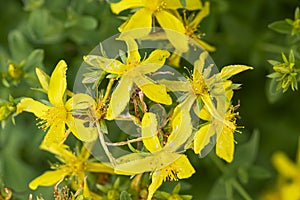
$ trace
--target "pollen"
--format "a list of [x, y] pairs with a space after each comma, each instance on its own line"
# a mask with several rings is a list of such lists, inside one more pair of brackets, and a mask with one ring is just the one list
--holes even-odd
[[146, 4], [151, 11], [155, 12], [159, 12], [165, 9], [166, 9], [167, 5], [168, 4], [164, 1], [160, 0], [154, 0], [152, 1], [148, 1], [150, 2]]
[[206, 84], [205, 84], [203, 79], [202, 78], [196, 79], [194, 78], [192, 82], [192, 87], [195, 95], [203, 95], [207, 90]]
[[164, 177], [164, 181], [178, 181], [178, 177], [177, 175], [178, 171], [172, 164], [160, 170], [161, 172], [162, 174], [163, 172]]
[[48, 109], [40, 119], [42, 120], [39, 122], [38, 123], [39, 128], [44, 129], [42, 130], [46, 131], [48, 127], [59, 124], [57, 123], [65, 122], [67, 117], [67, 112], [64, 106], [61, 106], [57, 107], [52, 107]]
[[107, 105], [103, 102], [101, 102], [97, 104], [96, 109], [96, 118], [99, 119], [103, 119], [105, 116], [107, 112]]

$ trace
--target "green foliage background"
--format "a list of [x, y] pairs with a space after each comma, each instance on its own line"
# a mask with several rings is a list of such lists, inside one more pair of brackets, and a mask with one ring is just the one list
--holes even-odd
[[[213, 154], [201, 160], [191, 155], [193, 164], [197, 170], [196, 174], [182, 185], [182, 193], [191, 194], [196, 199], [225, 199], [231, 198], [227, 191], [223, 191], [226, 180], [236, 179], [240, 181], [253, 199], [257, 199], [260, 194], [274, 184], [276, 173], [270, 162], [270, 157], [275, 150], [284, 150], [291, 158], [295, 158], [297, 146], [297, 140], [300, 131], [299, 122], [300, 110], [299, 101], [300, 95], [298, 91], [294, 92], [289, 91], [276, 101], [269, 95], [268, 88], [270, 81], [266, 76], [272, 71], [272, 66], [266, 61], [270, 59], [279, 60], [281, 51], [288, 53], [288, 41], [285, 36], [268, 29], [268, 24], [281, 19], [292, 18], [296, 7], [300, 5], [297, 0], [211, 0], [211, 13], [200, 26], [200, 30], [206, 34], [204, 39], [217, 48], [217, 52], [210, 54], [219, 67], [231, 64], [242, 64], [253, 66], [254, 70], [242, 74], [234, 78], [234, 82], [242, 83], [242, 89], [235, 94], [235, 105], [240, 99], [241, 103], [239, 111], [242, 118], [237, 122], [245, 127], [242, 135], [235, 134], [237, 145], [235, 160], [232, 164], [226, 165], [222, 162], [217, 165]], [[42, 60], [41, 65], [49, 74], [59, 60], [64, 58], [68, 64], [68, 82], [71, 89], [75, 74], [82, 61], [82, 57], [87, 54], [101, 41], [117, 33], [117, 28], [123, 21], [112, 14], [106, 1], [86, 0], [0, 0], [0, 71], [6, 73], [9, 61], [18, 64], [29, 56], [34, 49], [43, 49], [43, 55], [39, 55]], [[54, 161], [53, 156], [37, 148], [44, 134], [35, 125], [35, 116], [28, 114], [24, 114], [16, 117], [16, 126], [8, 120], [4, 129], [0, 129], [0, 180], [8, 187], [13, 189], [17, 198], [26, 199], [30, 193], [38, 194], [42, 192], [44, 197], [52, 197], [51, 190], [44, 188], [34, 192], [29, 190], [28, 182], [49, 168], [48, 161]], [[6, 87], [0, 83], [0, 98], [8, 100], [9, 93], [15, 98], [26, 95], [31, 97], [33, 93], [29, 88], [38, 86], [37, 80], [30, 76], [31, 82], [23, 80], [15, 86]], [[242, 199], [242, 196], [234, 192], [233, 199]], [[29, 71], [34, 71], [35, 66], [28, 66]], [[168, 183], [164, 185], [168, 190]]]

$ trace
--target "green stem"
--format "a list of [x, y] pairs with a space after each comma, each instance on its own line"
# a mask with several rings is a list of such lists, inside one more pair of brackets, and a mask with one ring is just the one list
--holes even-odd
[[111, 90], [113, 84], [115, 80], [116, 79], [111, 78], [113, 79], [110, 79], [108, 85], [104, 96], [102, 100], [104, 103], [106, 101], [108, 97]]
[[96, 122], [97, 131], [99, 136], [99, 140], [101, 144], [101, 145], [103, 148], [107, 157], [108, 157], [110, 162], [113, 166], [114, 168], [116, 164], [115, 161], [115, 159], [114, 158], [108, 149], [108, 148], [105, 141], [104, 137], [104, 133], [101, 130], [101, 129], [98, 119]]
[[245, 189], [244, 189], [236, 179], [233, 179], [232, 181], [232, 185], [240, 194], [245, 200], [252, 200], [252, 199]]
[[225, 171], [225, 164], [219, 159], [214, 155], [210, 154], [209, 157], [215, 164], [219, 169], [223, 174]]

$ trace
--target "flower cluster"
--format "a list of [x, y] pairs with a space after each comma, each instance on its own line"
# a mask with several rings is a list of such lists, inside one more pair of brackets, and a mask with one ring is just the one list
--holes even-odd
[[[201, 157], [206, 156], [216, 143], [216, 155], [229, 163], [233, 161], [235, 144], [234, 135], [237, 130], [236, 119], [239, 113], [235, 113], [236, 107], [232, 105], [232, 101], [234, 90], [239, 88], [239, 84], [235, 84], [229, 79], [235, 75], [252, 68], [244, 65], [231, 65], [223, 67], [220, 72], [215, 71], [215, 66], [210, 60], [207, 50], [214, 51], [213, 47], [201, 40], [198, 34], [198, 26], [202, 19], [209, 14], [209, 3], [202, 4], [199, 0], [187, 0], [184, 5], [178, 0], [158, 0], [152, 1], [123, 0], [111, 4], [112, 11], [117, 14], [127, 9], [133, 9], [133, 15], [126, 20], [119, 28], [120, 34], [115, 40], [126, 47], [126, 52], [119, 48], [119, 55], [114, 57], [108, 56], [101, 45], [101, 55], [90, 54], [84, 57], [85, 62], [93, 72], [86, 73], [81, 83], [87, 86], [92, 83], [95, 93], [71, 91], [67, 89], [67, 64], [61, 59], [50, 76], [40, 69], [36, 67], [36, 74], [41, 86], [40, 90], [47, 94], [48, 100], [39, 101], [29, 97], [23, 98], [17, 106], [17, 113], [32, 112], [38, 119], [37, 126], [47, 133], [39, 147], [55, 155], [61, 163], [52, 165], [52, 170], [46, 172], [32, 181], [29, 185], [30, 189], [35, 189], [39, 186], [57, 185], [64, 181], [70, 184], [75, 191], [82, 190], [84, 197], [101, 198], [91, 191], [87, 185], [90, 172], [132, 176], [139, 177], [145, 174], [150, 174], [151, 182], [147, 188], [145, 199], [151, 200], [164, 181], [174, 181], [191, 177], [196, 171], [185, 152], [190, 149]], [[176, 66], [180, 69], [185, 69], [188, 64], [192, 71], [190, 76], [176, 78], [170, 71], [162, 69], [169, 65]], [[154, 41], [163, 43], [166, 39], [170, 48], [153, 48], [142, 51], [140, 44], [145, 41]], [[111, 128], [118, 120], [135, 125], [136, 129], [136, 134]], [[71, 133], [78, 140], [82, 142], [81, 150], [75, 154], [70, 151], [67, 141]], [[188, 57], [190, 51], [197, 56], [191, 63], [183, 64], [183, 56]], [[163, 115], [150, 108], [154, 105], [158, 106]], [[118, 142], [110, 142], [112, 135], [117, 135]], [[99, 161], [89, 159], [92, 153]], [[114, 150], [121, 148], [123, 153], [119, 154]], [[93, 154], [94, 148], [98, 149], [97, 156]], [[192, 14], [187, 18], [187, 11]], [[157, 24], [163, 29], [157, 29]], [[179, 196], [177, 192], [172, 196]], [[201, 49], [197, 53], [196, 48]]]

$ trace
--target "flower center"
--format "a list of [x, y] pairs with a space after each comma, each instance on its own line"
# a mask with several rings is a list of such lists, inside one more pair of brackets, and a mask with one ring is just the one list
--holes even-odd
[[130, 59], [128, 59], [127, 63], [126, 72], [127, 72], [133, 69], [138, 66], [139, 66], [140, 62], [140, 61], [133, 59], [128, 60]]
[[192, 82], [192, 87], [195, 95], [203, 95], [207, 90], [207, 88], [203, 79], [202, 78], [196, 79], [194, 78]]
[[150, 9], [151, 11], [155, 12], [159, 12], [165, 9], [166, 9], [167, 3], [165, 1], [159, 0], [147, 0], [146, 3], [146, 7]]
[[107, 107], [105, 103], [103, 102], [101, 102], [97, 104], [96, 109], [96, 118], [99, 119], [103, 119], [105, 116], [107, 111]]
[[177, 181], [178, 179], [177, 175], [178, 171], [171, 163], [170, 165], [160, 170], [164, 175], [164, 181]]
[[73, 174], [77, 175], [85, 171], [85, 162], [83, 160], [79, 159], [74, 159], [70, 161], [71, 162], [66, 163], [67, 168], [71, 171], [72, 171]]
[[239, 113], [235, 113], [235, 111], [236, 107], [231, 106], [227, 112], [225, 116], [225, 120], [228, 122], [226, 126], [229, 129], [233, 132], [235, 132], [237, 127], [236, 122], [236, 118], [238, 117]]
[[45, 131], [48, 127], [55, 125], [59, 124], [57, 123], [65, 122], [67, 117], [67, 112], [64, 106], [61, 106], [57, 107], [52, 107], [47, 110], [41, 118], [41, 121], [38, 123], [39, 127]]

